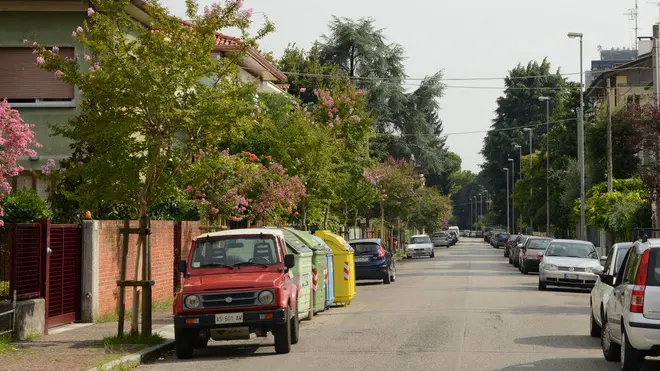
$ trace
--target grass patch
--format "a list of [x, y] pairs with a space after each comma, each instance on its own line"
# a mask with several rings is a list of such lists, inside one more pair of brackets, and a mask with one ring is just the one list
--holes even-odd
[[[174, 298], [152, 303], [152, 313], [156, 311], [167, 309], [171, 309], [173, 306], [173, 302]], [[100, 317], [96, 321], [96, 323], [101, 323], [118, 322], [119, 318], [118, 313], [111, 313]], [[127, 309], [126, 308], [125, 315], [125, 321], [130, 321], [132, 318], [132, 311]], [[142, 308], [140, 308], [140, 316], [142, 312]], [[127, 303], [127, 306], [131, 305], [131, 303]]]
[[42, 334], [38, 332], [34, 332], [29, 334], [28, 334], [25, 339], [26, 342], [32, 342], [40, 338], [41, 338]]
[[146, 336], [127, 334], [122, 335], [124, 336], [111, 336], [103, 338], [100, 343], [106, 350], [113, 351], [130, 351], [132, 352], [163, 343], [165, 339], [159, 334], [151, 334], [150, 336]]
[[18, 351], [18, 349], [12, 345], [10, 335], [2, 335], [4, 336], [0, 336], [0, 354], [5, 354], [13, 352]]

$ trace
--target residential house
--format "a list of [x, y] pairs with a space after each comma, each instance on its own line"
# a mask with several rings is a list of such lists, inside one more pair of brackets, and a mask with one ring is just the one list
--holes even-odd
[[585, 97], [594, 101], [598, 106], [606, 103], [606, 95], [607, 79], [609, 79], [611, 88], [610, 99], [610, 103], [614, 110], [629, 104], [642, 105], [651, 102], [654, 98], [655, 93], [653, 86], [653, 63], [651, 53], [645, 53], [634, 60], [616, 67], [608, 71], [599, 74], [586, 89]]
[[[14, 0], [0, 2], [0, 98], [6, 98], [13, 107], [19, 110], [24, 121], [34, 125], [37, 141], [43, 145], [35, 158], [22, 158], [19, 163], [26, 169], [12, 181], [14, 189], [34, 188], [43, 196], [47, 195], [48, 184], [36, 175], [48, 159], [60, 160], [70, 156], [69, 142], [65, 139], [51, 135], [49, 124], [63, 123], [76, 114], [80, 96], [78, 91], [72, 86], [56, 79], [53, 74], [38, 68], [30, 44], [26, 45], [23, 40], [37, 40], [46, 47], [58, 46], [62, 55], [78, 58], [82, 65], [85, 52], [82, 47], [70, 34], [84, 22], [90, 4], [88, 0], [70, 0], [48, 1]], [[259, 52], [249, 47], [244, 50], [245, 55], [239, 62], [244, 81], [256, 83], [258, 92], [281, 93], [286, 92], [276, 82], [286, 82], [286, 76]], [[213, 53], [224, 57], [244, 48], [240, 39], [217, 33], [217, 46]], [[126, 10], [137, 21], [148, 24], [149, 18], [145, 10], [146, 3], [141, 0], [133, 0]]]

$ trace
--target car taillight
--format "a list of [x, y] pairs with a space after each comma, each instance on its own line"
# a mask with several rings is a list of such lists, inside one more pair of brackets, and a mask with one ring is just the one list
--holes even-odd
[[630, 313], [643, 313], [644, 302], [644, 298], [647, 281], [649, 260], [650, 253], [650, 249], [647, 249], [643, 254], [640, 262], [639, 269], [636, 279], [635, 284], [632, 291], [630, 309]]
[[381, 246], [378, 251], [378, 258], [382, 258], [385, 257], [386, 254], [385, 251], [382, 246]]

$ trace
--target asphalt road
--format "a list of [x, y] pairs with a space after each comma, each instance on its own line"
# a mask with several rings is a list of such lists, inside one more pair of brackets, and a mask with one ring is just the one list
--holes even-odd
[[[212, 369], [217, 370], [316, 370], [338, 371], [353, 370], [408, 370], [467, 370], [512, 370], [559, 371], [565, 370], [596, 371], [619, 370], [619, 364], [606, 362], [603, 358], [599, 340], [588, 336], [589, 291], [571, 290], [552, 290], [541, 292], [537, 290], [537, 275], [524, 276], [507, 263], [502, 249], [496, 250], [477, 239], [462, 238], [458, 245], [448, 249], [437, 249], [435, 258], [406, 260], [398, 264], [397, 281], [390, 285], [368, 282], [358, 283], [357, 294], [350, 306], [333, 308], [301, 324], [301, 340], [288, 355], [275, 355], [271, 337], [239, 342], [210, 342], [208, 349], [196, 350], [194, 359], [179, 361], [171, 354], [152, 364], [139, 369], [170, 370]], [[660, 369], [660, 363], [648, 361], [645, 369]]]

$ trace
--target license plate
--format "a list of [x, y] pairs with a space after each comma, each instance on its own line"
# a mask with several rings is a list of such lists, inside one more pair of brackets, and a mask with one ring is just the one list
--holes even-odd
[[367, 262], [369, 261], [369, 257], [356, 257], [355, 260], [357, 262]]
[[215, 317], [215, 323], [218, 324], [225, 324], [242, 323], [243, 321], [243, 313], [224, 313], [222, 314], [216, 314]]
[[577, 274], [564, 274], [564, 278], [567, 279], [577, 279], [575, 280], [579, 279], [579, 275]]

